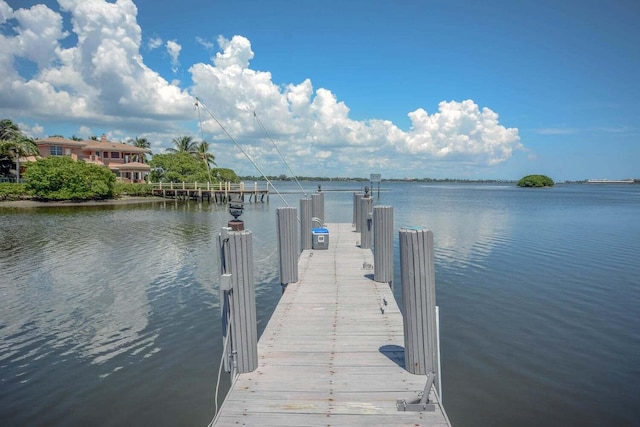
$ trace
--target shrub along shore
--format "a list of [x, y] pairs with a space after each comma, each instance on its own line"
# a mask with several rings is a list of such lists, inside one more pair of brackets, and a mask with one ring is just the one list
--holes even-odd
[[79, 199], [80, 198], [61, 199], [57, 200], [52, 198], [40, 197], [36, 195], [28, 188], [27, 184], [5, 183], [0, 183], [0, 206], [41, 206], [68, 205], [75, 204], [87, 206], [92, 205], [120, 204], [145, 202], [163, 200], [163, 198], [153, 197], [151, 191], [152, 186], [147, 184], [134, 184], [115, 182], [112, 197]]

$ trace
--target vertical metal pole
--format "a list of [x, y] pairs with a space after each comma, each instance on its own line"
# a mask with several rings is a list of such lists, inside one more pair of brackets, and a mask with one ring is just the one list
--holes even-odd
[[312, 248], [312, 234], [311, 229], [313, 228], [312, 219], [312, 199], [308, 198], [300, 199], [300, 216], [301, 250], [306, 250]]
[[373, 241], [374, 263], [374, 281], [384, 283], [392, 283], [393, 277], [393, 206], [377, 206], [373, 208], [373, 232], [374, 236]]
[[297, 260], [299, 252], [297, 249], [298, 238], [297, 240], [297, 208], [293, 207], [282, 207], [277, 209], [278, 242], [278, 246], [280, 262], [280, 280], [282, 285], [298, 281], [298, 267]]
[[435, 281], [433, 251], [433, 233], [429, 230], [421, 228], [402, 228], [399, 233], [400, 244], [401, 283], [402, 291], [405, 345], [405, 366], [408, 371], [414, 374], [422, 374], [435, 373], [435, 378], [439, 377], [437, 347], [435, 301]]

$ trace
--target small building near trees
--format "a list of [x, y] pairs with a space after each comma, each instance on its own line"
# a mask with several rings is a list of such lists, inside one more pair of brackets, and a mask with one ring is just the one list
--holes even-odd
[[109, 168], [116, 176], [120, 180], [124, 182], [145, 182], [145, 178], [150, 172], [150, 167], [145, 161], [145, 155], [151, 153], [151, 149], [136, 147], [125, 143], [108, 141], [103, 133], [101, 140], [85, 140], [79, 141], [58, 137], [51, 137], [35, 140], [39, 150], [40, 156], [44, 158], [52, 156], [68, 156], [75, 160], [82, 160], [86, 162]]

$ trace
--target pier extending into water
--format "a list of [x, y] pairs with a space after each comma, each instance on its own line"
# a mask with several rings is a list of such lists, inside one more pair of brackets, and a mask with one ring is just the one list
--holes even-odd
[[175, 183], [172, 182], [168, 183], [153, 183], [152, 195], [183, 200], [201, 200], [213, 201], [216, 203], [226, 204], [233, 198], [236, 200], [240, 199], [244, 202], [247, 197], [249, 202], [269, 202], [270, 186], [268, 182], [262, 185], [255, 182], [253, 186], [246, 186], [244, 182], [238, 183], [225, 182], [211, 183], [208, 182], [204, 183]]
[[266, 426], [451, 426], [434, 385], [434, 375], [415, 375], [405, 368], [405, 333], [402, 316], [388, 283], [374, 281], [374, 258], [371, 250], [360, 246], [360, 234], [356, 233], [352, 224], [327, 224], [329, 242], [326, 250], [303, 249], [298, 260], [297, 282], [288, 283], [279, 303], [257, 345], [256, 370], [237, 374], [232, 380], [232, 386], [214, 421], [217, 426], [255, 425]]

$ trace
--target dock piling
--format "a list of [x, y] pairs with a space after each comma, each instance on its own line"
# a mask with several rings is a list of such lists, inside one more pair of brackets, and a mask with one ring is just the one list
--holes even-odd
[[297, 210], [295, 207], [282, 207], [277, 209], [278, 246], [280, 262], [280, 281], [283, 286], [298, 281], [298, 256], [299, 252], [297, 249]]
[[257, 349], [257, 329], [254, 274], [253, 269], [253, 257], [252, 234], [249, 230], [234, 231], [226, 227], [221, 230], [218, 240], [220, 255], [221, 288], [223, 340], [228, 341], [225, 347], [228, 351], [225, 355], [225, 368], [233, 375], [254, 371], [258, 366]]
[[300, 201], [300, 220], [301, 242], [301, 250], [312, 249], [312, 234], [311, 230], [313, 226], [312, 221], [312, 199], [308, 198], [301, 198]]
[[433, 248], [433, 233], [427, 229], [416, 227], [401, 228], [399, 233], [401, 278], [403, 309], [405, 345], [405, 367], [411, 373], [424, 375], [434, 373], [436, 384], [436, 389], [439, 389], [439, 350], [437, 346], [437, 332], [435, 294], [435, 282]]
[[353, 223], [355, 226], [355, 232], [360, 232], [360, 219], [361, 205], [360, 201], [364, 195], [364, 193], [354, 193], [353, 204]]
[[373, 242], [374, 264], [374, 279], [376, 282], [389, 283], [393, 282], [393, 226], [393, 206], [377, 206], [373, 208]]
[[363, 249], [371, 249], [372, 245], [373, 222], [372, 217], [372, 211], [373, 199], [370, 197], [363, 197], [360, 201], [361, 205], [360, 212], [360, 231], [361, 235], [360, 242], [360, 247]]
[[325, 221], [324, 208], [324, 193], [320, 192], [312, 193], [312, 216], [319, 219], [322, 225]]

